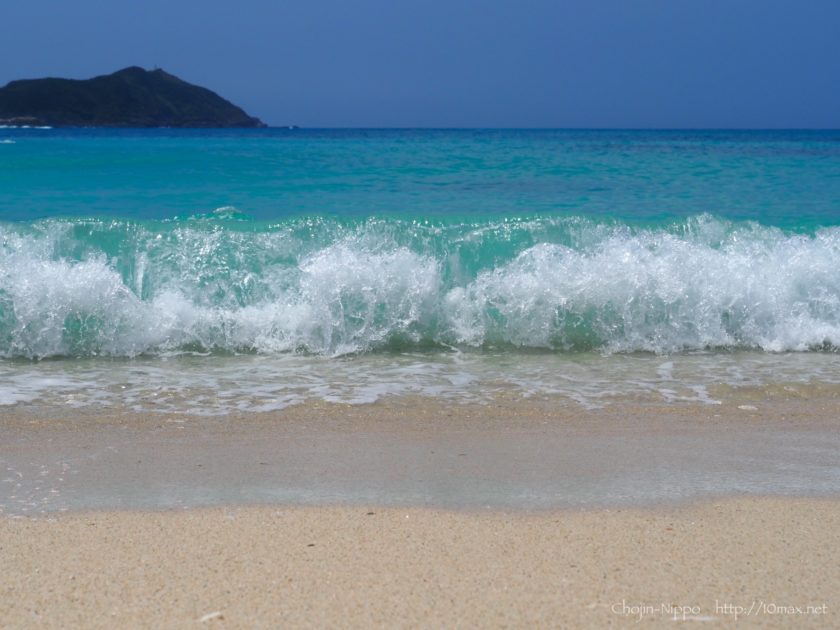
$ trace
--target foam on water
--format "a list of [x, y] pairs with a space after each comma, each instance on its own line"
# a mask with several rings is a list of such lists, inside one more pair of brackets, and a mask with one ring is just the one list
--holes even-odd
[[263, 225], [229, 212], [220, 216], [156, 223], [51, 220], [28, 224], [0, 224], [0, 358], [22, 358], [164, 355], [183, 352], [276, 353], [300, 352], [328, 356], [424, 348], [545, 349], [560, 352], [575, 351], [668, 353], [705, 349], [757, 349], [776, 352], [835, 349], [840, 343], [840, 228], [825, 228], [810, 234], [789, 233], [751, 223], [737, 224], [707, 216], [668, 226], [644, 229], [577, 218], [491, 221], [481, 224], [435, 224], [375, 219], [354, 223], [317, 219]]
[[840, 357], [831, 353], [708, 353], [675, 355], [666, 360], [656, 355], [640, 354], [602, 356], [598, 354], [439, 352], [435, 353], [374, 354], [342, 358], [318, 357], [290, 354], [204, 357], [199, 356], [135, 359], [89, 359], [72, 361], [0, 362], [0, 406], [41, 404], [52, 408], [77, 409], [102, 407], [168, 414], [216, 415], [234, 412], [268, 412], [317, 401], [347, 404], [367, 404], [395, 397], [414, 396], [431, 397], [454, 404], [491, 404], [500, 397], [550, 398], [552, 404], [600, 408], [632, 401], [717, 405], [737, 390], [785, 387], [790, 396], [813, 385], [835, 387], [840, 383]]

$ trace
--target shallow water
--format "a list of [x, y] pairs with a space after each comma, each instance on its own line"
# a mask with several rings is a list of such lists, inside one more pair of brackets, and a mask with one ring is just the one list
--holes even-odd
[[279, 413], [234, 415], [218, 418], [121, 413], [92, 410], [10, 410], [0, 425], [0, 514], [35, 515], [68, 510], [115, 509], [168, 509], [215, 505], [288, 504], [412, 505], [460, 509], [538, 509], [646, 506], [738, 496], [840, 496], [838, 398], [812, 396], [809, 400], [761, 399], [750, 405], [725, 404], [711, 408], [633, 402], [592, 412], [579, 407], [563, 410], [542, 400], [511, 401], [498, 398], [492, 406], [469, 404], [452, 406], [434, 398], [392, 399], [365, 407], [322, 404], [302, 405]]
[[621, 354], [617, 355], [538, 353], [433, 353], [375, 354], [343, 358], [290, 355], [218, 357], [179, 357], [126, 360], [118, 359], [53, 360], [34, 363], [23, 361], [0, 363], [0, 406], [37, 404], [69, 409], [103, 409], [170, 414], [219, 415], [234, 412], [267, 412], [319, 401], [350, 404], [367, 404], [410, 396], [426, 396], [456, 404], [491, 404], [498, 398], [515, 399], [548, 398], [552, 406], [591, 409], [614, 407], [630, 401], [710, 405], [781, 390], [789, 396], [805, 396], [814, 387], [840, 391], [840, 356], [832, 353], [804, 353], [714, 352], [660, 356], [649, 354]]

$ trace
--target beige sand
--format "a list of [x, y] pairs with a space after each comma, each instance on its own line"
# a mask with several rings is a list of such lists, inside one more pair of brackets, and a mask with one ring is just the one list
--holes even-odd
[[[836, 495], [840, 399], [835, 391], [810, 391], [801, 398], [786, 391], [734, 396], [718, 406], [630, 404], [593, 411], [556, 406], [551, 400], [500, 399], [497, 404], [450, 407], [427, 400], [403, 399], [370, 406], [307, 405], [279, 413], [213, 419], [92, 411], [81, 414], [27, 408], [4, 412], [0, 428], [0, 588], [0, 627], [561, 627], [674, 627], [674, 618], [699, 627], [840, 627], [840, 500], [713, 497], [742, 492]], [[637, 505], [673, 498], [703, 500], [683, 507], [579, 510], [579, 505]], [[393, 507], [401, 503], [472, 509], [453, 510]], [[140, 511], [169, 505], [190, 507], [186, 510]], [[126, 510], [73, 512], [101, 506]], [[296, 500], [321, 507], [291, 507]]]
[[738, 627], [840, 627], [840, 502], [806, 499], [732, 499], [689, 507], [631, 510], [490, 513], [388, 508], [276, 507], [228, 508], [174, 512], [101, 512], [35, 519], [5, 517], [0, 520], [0, 625], [7, 627], [281, 627], [295, 626], [606, 627], [656, 626], [673, 627], [672, 616], [662, 605], [683, 606], [675, 615], [694, 626], [732, 626], [739, 609]]

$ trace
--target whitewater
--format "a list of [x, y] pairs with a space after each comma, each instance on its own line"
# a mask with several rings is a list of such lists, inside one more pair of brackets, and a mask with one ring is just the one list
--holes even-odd
[[727, 388], [833, 386], [840, 371], [840, 134], [834, 132], [755, 132], [499, 130], [6, 130], [0, 152], [0, 405], [125, 406], [133, 409], [199, 413], [270, 410], [310, 401], [369, 403], [387, 396], [430, 395], [455, 401], [488, 402], [499, 396], [544, 396], [593, 407], [637, 397], [717, 405]]
[[222, 214], [152, 225], [132, 222], [50, 220], [24, 226], [0, 226], [0, 356], [5, 358], [130, 357], [179, 353], [308, 353], [327, 356], [426, 349], [541, 349], [559, 352], [649, 352], [662, 354], [692, 350], [753, 349], [778, 352], [834, 350], [840, 343], [840, 228], [825, 228], [810, 234], [794, 234], [752, 223], [740, 224], [703, 215], [662, 229], [634, 229], [626, 225], [596, 223], [580, 217], [534, 219], [449, 225], [373, 219], [354, 224], [320, 219], [261, 225]]

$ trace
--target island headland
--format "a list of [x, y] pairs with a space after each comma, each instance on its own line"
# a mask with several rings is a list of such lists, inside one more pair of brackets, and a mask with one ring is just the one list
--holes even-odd
[[84, 80], [49, 78], [12, 81], [0, 90], [0, 124], [24, 126], [83, 127], [114, 127], [245, 128], [266, 127], [264, 123], [210, 90], [187, 82], [161, 69], [149, 70], [133, 66], [113, 73]]

